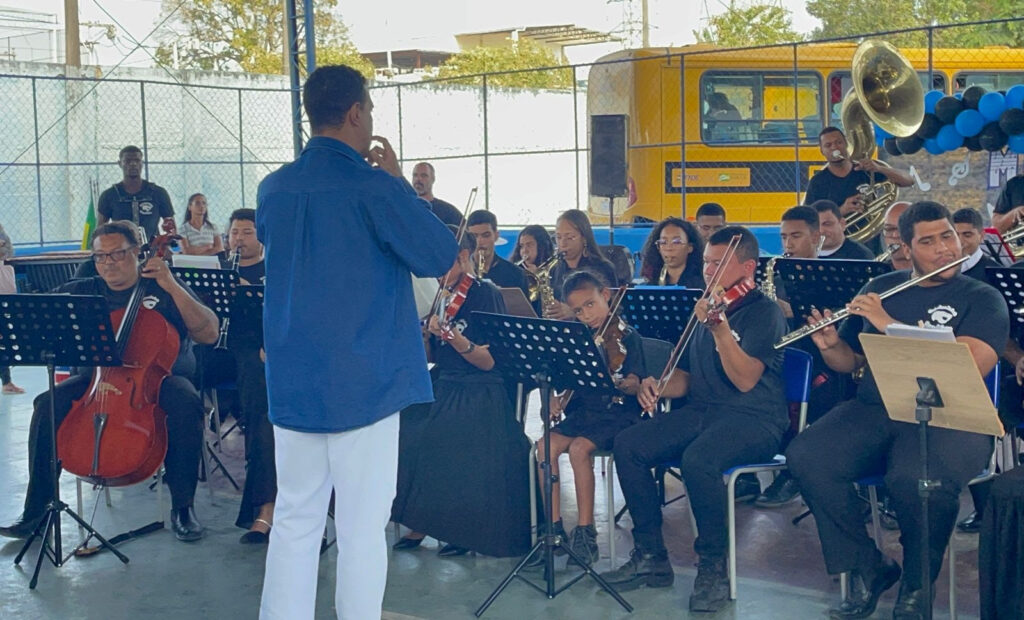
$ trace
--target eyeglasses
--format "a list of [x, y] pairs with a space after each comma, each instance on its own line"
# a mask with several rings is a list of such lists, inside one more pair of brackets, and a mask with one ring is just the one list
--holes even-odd
[[556, 242], [562, 242], [562, 241], [570, 243], [574, 242], [580, 238], [576, 235], [572, 235], [568, 234], [564, 235], [560, 235], [556, 234]]
[[132, 248], [126, 248], [113, 251], [108, 253], [96, 252], [92, 253], [92, 260], [98, 264], [105, 264], [109, 262], [118, 262], [124, 259]]
[[688, 242], [683, 240], [681, 237], [676, 237], [669, 240], [660, 240], [655, 241], [655, 245], [660, 248], [670, 245], [674, 247], [680, 247], [688, 245]]

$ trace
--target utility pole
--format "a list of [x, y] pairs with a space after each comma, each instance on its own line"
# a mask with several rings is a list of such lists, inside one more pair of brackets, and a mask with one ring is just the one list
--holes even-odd
[[81, 67], [79, 9], [78, 0], [64, 0], [65, 18], [65, 62], [66, 66]]
[[642, 48], [650, 48], [650, 42], [649, 33], [650, 29], [649, 24], [649, 13], [648, 0], [641, 0], [642, 41]]

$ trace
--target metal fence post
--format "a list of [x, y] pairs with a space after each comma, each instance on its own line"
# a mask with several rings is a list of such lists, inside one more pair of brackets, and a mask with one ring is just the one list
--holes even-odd
[[489, 156], [488, 133], [488, 81], [486, 73], [483, 77], [482, 85], [483, 107], [482, 105], [483, 121], [483, 144], [484, 166], [484, 209], [489, 211]]
[[682, 53], [679, 57], [680, 58], [679, 69], [680, 74], [679, 79], [680, 87], [679, 101], [680, 99], [680, 180], [681, 186], [680, 190], [681, 202], [681, 218], [685, 220], [687, 216], [686, 159], [686, 97], [685, 74], [685, 62], [686, 54]]
[[799, 204], [800, 200], [799, 198], [801, 186], [800, 161], [800, 138], [799, 123], [800, 119], [799, 104], [799, 86], [798, 43], [794, 43], [793, 48], [793, 78], [794, 82], [793, 86], [794, 106], [793, 114], [794, 116], [794, 183], [795, 203]]
[[[579, 156], [580, 152], [579, 133], [578, 100], [578, 87], [577, 82], [576, 65], [572, 67], [573, 105], [574, 135], [574, 150], [575, 184], [576, 208], [581, 209], [580, 194], [580, 175]], [[588, 190], [588, 199], [589, 197], [589, 188]]]
[[245, 178], [244, 155], [243, 122], [243, 104], [242, 89], [237, 89], [238, 111], [238, 132], [239, 154], [239, 167], [240, 181], [241, 203], [242, 208], [245, 208], [246, 204]]
[[402, 93], [401, 84], [396, 86], [397, 109], [398, 113], [398, 158], [400, 162], [404, 160], [404, 148], [403, 125]]
[[149, 155], [146, 108], [145, 87], [145, 82], [140, 82], [140, 99], [141, 119], [143, 143], [142, 148], [145, 155], [143, 158], [144, 172], [144, 178], [150, 179], [149, 170]]
[[35, 168], [36, 176], [37, 209], [39, 228], [39, 235], [40, 245], [44, 245], [44, 230], [42, 201], [41, 182], [41, 161], [39, 145], [40, 140], [38, 118], [37, 91], [37, 80], [33, 77], [31, 80], [32, 87], [33, 109], [34, 135]]

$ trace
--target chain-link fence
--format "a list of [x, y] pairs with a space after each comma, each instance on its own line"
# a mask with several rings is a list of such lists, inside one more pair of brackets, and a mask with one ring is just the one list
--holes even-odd
[[[624, 165], [629, 182], [613, 204], [616, 226], [682, 214], [692, 219], [699, 205], [711, 201], [725, 206], [731, 221], [775, 224], [783, 210], [801, 201], [810, 177], [825, 162], [817, 141], [822, 127], [838, 125], [842, 98], [852, 85], [851, 64], [860, 36], [845, 39], [727, 50], [704, 47], [620, 51], [592, 64], [373, 86], [375, 133], [391, 138], [408, 174], [416, 161], [430, 161], [436, 169], [435, 195], [461, 206], [472, 187], [480, 187], [476, 206], [494, 211], [501, 225], [552, 224], [561, 210], [587, 208], [596, 223], [607, 223], [610, 198], [590, 195], [590, 165], [598, 159], [605, 170]], [[121, 179], [116, 153], [125, 144], [139, 144], [147, 155], [147, 178], [169, 189], [180, 220], [186, 196], [197, 191], [208, 195], [212, 218], [222, 225], [233, 208], [255, 205], [256, 185], [266, 173], [292, 158], [289, 90], [202, 86], [136, 81], [0, 76], [0, 100], [5, 110], [5, 138], [0, 145], [0, 220], [17, 244], [78, 240], [87, 209], [89, 179], [98, 179], [103, 188]], [[1024, 81], [1024, 18], [865, 35], [895, 43], [911, 62], [926, 91], [937, 89], [951, 96], [974, 84], [1002, 92]], [[929, 197], [954, 207], [971, 206], [989, 212], [1000, 185], [1022, 168], [1013, 152], [958, 149], [937, 156], [925, 151], [892, 157], [879, 148], [880, 157], [914, 175], [916, 185], [903, 191], [904, 199]], [[611, 151], [591, 151], [590, 120], [593, 115], [625, 115], [628, 150], [623, 162]]]

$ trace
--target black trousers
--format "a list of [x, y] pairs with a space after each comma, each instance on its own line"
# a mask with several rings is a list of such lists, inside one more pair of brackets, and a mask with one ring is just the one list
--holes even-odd
[[776, 455], [783, 428], [752, 414], [721, 411], [697, 405], [686, 406], [631, 426], [617, 435], [614, 442], [615, 463], [621, 487], [634, 524], [633, 533], [635, 546], [643, 552], [658, 554], [664, 552], [661, 506], [652, 470], [655, 465], [681, 458], [681, 469], [699, 532], [693, 548], [704, 557], [723, 557], [727, 549], [727, 491], [722, 475], [724, 470], [737, 465], [766, 461]]
[[[159, 405], [167, 413], [168, 447], [165, 459], [165, 480], [169, 487], [174, 509], [191, 506], [197, 482], [201, 453], [203, 408], [197, 391], [185, 377], [169, 376], [162, 383], [159, 396]], [[51, 496], [53, 484], [50, 466], [51, 451], [49, 417], [49, 391], [35, 397], [29, 437], [29, 482], [25, 505], [25, 516], [37, 516], [43, 512]], [[69, 412], [73, 401], [81, 397], [90, 385], [91, 375], [78, 375], [58, 384], [54, 391], [55, 420], [58, 427]]]
[[[917, 488], [920, 474], [918, 425], [891, 421], [881, 405], [869, 405], [855, 399], [842, 403], [794, 439], [786, 453], [789, 470], [799, 483], [804, 499], [814, 515], [828, 572], [836, 574], [856, 569], [865, 571], [879, 561], [880, 552], [867, 533], [857, 497], [852, 483], [865, 476], [882, 474], [901, 529], [901, 541], [904, 551], [904, 581], [912, 590], [922, 587], [920, 532], [921, 506]], [[992, 438], [982, 435], [929, 427], [929, 477], [941, 481], [941, 486], [930, 494], [929, 508], [931, 579], [937, 578], [959, 509], [959, 495], [964, 485], [983, 470], [991, 456]]]
[[273, 427], [268, 418], [268, 405], [264, 363], [259, 359], [259, 348], [240, 346], [233, 343], [237, 373], [236, 380], [245, 435], [246, 479], [244, 483], [242, 499], [236, 525], [245, 528], [250, 528], [262, 505], [275, 501], [277, 490]]

